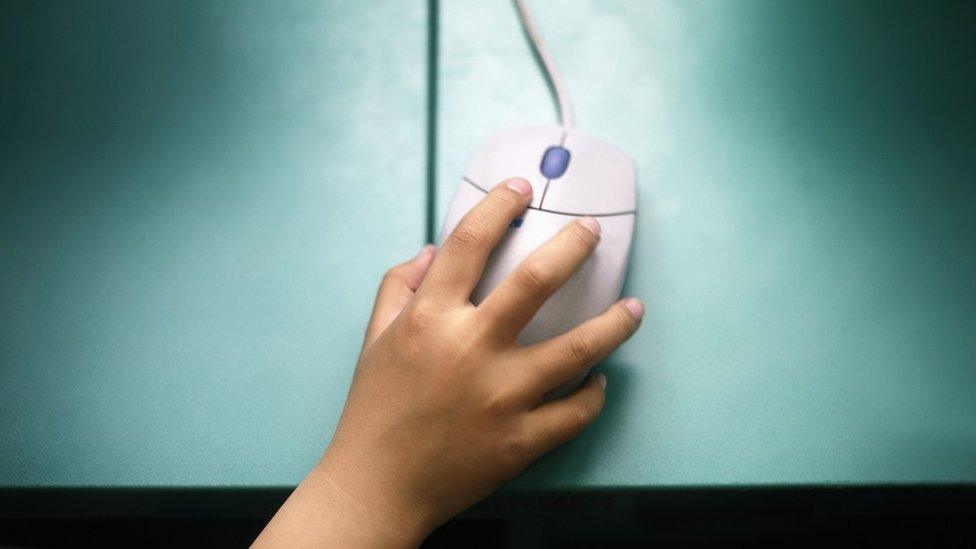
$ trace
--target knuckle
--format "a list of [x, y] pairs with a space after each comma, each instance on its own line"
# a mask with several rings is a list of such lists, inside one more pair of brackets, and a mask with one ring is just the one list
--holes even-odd
[[529, 260], [517, 270], [517, 282], [523, 288], [533, 293], [540, 292], [544, 292], [550, 289], [552, 279], [549, 268], [540, 262]]
[[488, 239], [488, 232], [486, 227], [476, 221], [470, 220], [466, 220], [455, 229], [450, 236], [449, 240], [451, 247], [456, 249], [479, 248], [485, 245]]
[[[495, 207], [508, 210], [509, 209], [520, 208], [521, 204], [514, 191], [510, 192], [504, 192], [500, 188], [499, 192], [493, 193], [489, 195], [489, 199]], [[511, 190], [506, 188], [509, 191]]]
[[591, 248], [596, 243], [596, 238], [591, 231], [580, 224], [575, 222], [570, 225], [569, 231], [568, 229], [569, 236], [576, 245], [582, 248], [587, 249]]
[[497, 390], [490, 393], [484, 400], [484, 409], [486, 414], [490, 417], [497, 419], [505, 417], [512, 409], [513, 400], [507, 392]]
[[409, 363], [438, 364], [442, 361], [451, 359], [450, 354], [464, 352], [466, 341], [453, 346], [432, 346], [430, 342], [448, 337], [445, 332], [454, 322], [443, 309], [432, 303], [420, 299], [408, 305], [397, 317], [392, 326], [395, 339], [395, 353]]
[[593, 420], [595, 416], [595, 411], [584, 405], [576, 405], [572, 411], [571, 416], [571, 427], [574, 432], [579, 432], [586, 428]]
[[404, 273], [406, 266], [403, 264], [399, 264], [394, 266], [389, 269], [384, 273], [383, 278], [381, 284], [386, 284], [384, 283], [399, 281], [404, 278]]
[[502, 460], [512, 465], [516, 465], [521, 464], [529, 458], [531, 445], [526, 437], [523, 433], [516, 431], [501, 438], [497, 451]]
[[631, 333], [635, 328], [637, 324], [636, 320], [633, 317], [624, 307], [618, 307], [615, 316], [614, 314], [613, 325], [615, 330], [621, 337], [625, 337]]
[[575, 331], [570, 335], [569, 340], [570, 351], [574, 359], [579, 363], [586, 363], [590, 362], [595, 352], [594, 344], [590, 338], [583, 331]]
[[400, 315], [397, 323], [407, 340], [418, 340], [418, 336], [429, 332], [434, 320], [433, 317], [434, 313], [427, 308], [421, 302], [404, 310]]

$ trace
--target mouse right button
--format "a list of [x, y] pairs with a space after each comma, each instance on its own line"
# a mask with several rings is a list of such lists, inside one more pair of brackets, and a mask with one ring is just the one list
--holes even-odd
[[[560, 178], [550, 178], [541, 206], [544, 210], [581, 215], [603, 215], [634, 211], [636, 207], [636, 174], [633, 159], [615, 147], [574, 129], [566, 137], [563, 147], [571, 156]], [[555, 147], [548, 150], [559, 150]]]

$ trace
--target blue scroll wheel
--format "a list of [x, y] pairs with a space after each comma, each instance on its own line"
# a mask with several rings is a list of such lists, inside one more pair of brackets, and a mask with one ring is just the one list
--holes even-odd
[[557, 146], [553, 146], [548, 148], [545, 152], [540, 166], [540, 170], [545, 177], [549, 179], [555, 179], [561, 177], [565, 172], [568, 166], [570, 159], [570, 153], [567, 149]]

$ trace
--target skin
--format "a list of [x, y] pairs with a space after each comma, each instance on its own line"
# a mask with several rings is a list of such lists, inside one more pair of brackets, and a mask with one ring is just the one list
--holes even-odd
[[500, 183], [464, 217], [439, 250], [427, 245], [416, 257], [389, 270], [380, 286], [348, 398], [335, 434], [322, 458], [286, 501], [255, 542], [254, 547], [416, 547], [434, 528], [483, 498], [547, 452], [579, 435], [599, 415], [604, 403], [605, 375], [590, 376], [579, 389], [564, 398], [545, 403], [544, 394], [592, 367], [629, 338], [639, 326], [644, 307], [635, 298], [623, 299], [600, 315], [553, 339], [527, 346], [520, 345], [515, 338], [549, 296], [562, 286], [598, 245], [600, 226], [592, 217], [571, 222], [552, 239], [534, 252], [476, 307], [469, 300], [492, 250], [531, 200], [531, 186], [520, 178]]

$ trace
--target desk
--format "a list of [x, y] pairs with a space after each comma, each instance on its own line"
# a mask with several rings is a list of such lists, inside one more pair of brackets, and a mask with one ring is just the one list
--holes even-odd
[[[242, 487], [294, 485], [318, 456], [338, 418], [376, 285], [386, 266], [414, 254], [425, 238], [428, 202], [425, 177], [427, 14], [422, 2], [245, 4], [214, 2], [6, 3], [0, 13], [0, 365], [0, 487]], [[949, 8], [889, 2], [616, 2], [536, 1], [537, 15], [567, 77], [580, 127], [629, 151], [638, 162], [641, 212], [627, 292], [644, 298], [649, 308], [642, 331], [602, 366], [610, 378], [607, 412], [585, 436], [540, 461], [512, 484], [520, 491], [618, 487], [962, 483], [976, 482], [976, 222], [972, 217], [976, 149], [971, 16]], [[511, 125], [552, 122], [556, 117], [508, 1], [447, 0], [440, 11], [435, 214], [440, 216], [469, 157], [491, 131]]]

